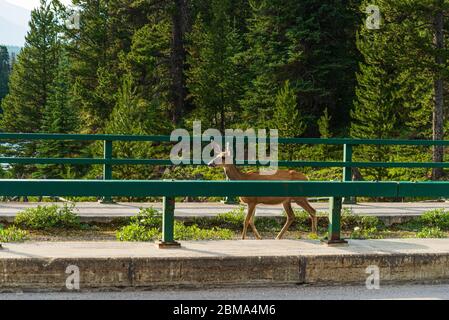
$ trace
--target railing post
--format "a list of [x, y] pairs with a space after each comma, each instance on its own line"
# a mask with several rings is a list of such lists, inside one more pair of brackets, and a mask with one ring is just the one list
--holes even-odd
[[[351, 163], [352, 161], [352, 145], [350, 144], [344, 144], [343, 155], [343, 161], [347, 163]], [[352, 167], [347, 167], [346, 165], [343, 169], [343, 181], [352, 181]], [[346, 196], [343, 200], [344, 205], [345, 204], [356, 204], [356, 198], [354, 197], [350, 197], [346, 198]]]
[[341, 220], [342, 202], [342, 198], [338, 197], [331, 197], [329, 201], [329, 221], [328, 234], [328, 238], [325, 242], [330, 245], [335, 244], [345, 244], [348, 242], [341, 238]]
[[162, 241], [158, 242], [158, 247], [162, 249], [163, 248], [175, 248], [180, 247], [180, 243], [176, 242], [174, 239], [174, 218], [175, 202], [175, 198], [171, 197], [163, 197], [163, 210], [162, 233]]
[[[104, 143], [104, 159], [107, 160], [111, 160], [112, 158], [112, 140], [105, 140]], [[103, 180], [112, 180], [112, 165], [110, 164], [106, 164], [106, 162], [103, 166]], [[112, 197], [108, 196], [104, 196], [101, 201], [101, 203], [105, 204], [109, 204], [114, 203]]]

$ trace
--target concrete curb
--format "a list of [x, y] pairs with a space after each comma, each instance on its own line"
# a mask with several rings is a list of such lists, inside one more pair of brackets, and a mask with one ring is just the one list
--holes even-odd
[[[42, 290], [59, 291], [66, 290], [67, 266], [76, 265], [80, 271], [80, 289], [85, 290], [140, 289], [153, 288], [236, 286], [255, 285], [270, 286], [290, 284], [344, 285], [351, 284], [364, 286], [367, 278], [366, 268], [371, 265], [379, 266], [381, 283], [414, 282], [447, 282], [449, 278], [449, 252], [440, 250], [449, 242], [435, 242], [437, 249], [425, 249], [426, 241], [416, 241], [412, 243], [399, 242], [351, 241], [350, 247], [340, 248], [329, 248], [311, 241], [284, 241], [247, 241], [247, 248], [240, 252], [236, 250], [243, 245], [238, 241], [211, 242], [210, 248], [206, 241], [198, 244], [191, 242], [187, 244], [188, 248], [159, 251], [155, 249], [147, 250], [150, 244], [136, 244], [134, 252], [132, 244], [109, 244], [96, 243], [80, 251], [82, 244], [75, 243], [74, 255], [69, 252], [64, 256], [64, 242], [59, 247], [58, 252], [43, 255], [42, 252], [54, 252], [54, 244], [16, 244], [6, 244], [5, 249], [0, 251], [0, 291], [38, 291]], [[377, 249], [384, 245], [396, 246], [400, 249], [381, 251]], [[270, 251], [276, 244], [280, 249], [275, 253], [260, 254], [265, 247], [265, 251]], [[92, 252], [92, 248], [102, 250], [103, 254]], [[114, 254], [109, 254], [118, 248], [123, 251]], [[218, 244], [227, 247], [220, 252]], [[281, 248], [284, 242], [288, 248]], [[299, 250], [295, 249], [295, 245], [300, 246]], [[130, 252], [125, 257], [123, 252]]]
[[136, 289], [170, 287], [195, 287], [241, 285], [276, 285], [301, 283], [299, 268], [299, 257], [231, 257], [209, 258], [122, 258], [106, 259], [102, 258], [68, 259], [63, 258], [51, 259], [0, 259], [0, 291], [20, 290], [25, 291], [37, 291], [44, 290], [57, 291], [66, 290], [66, 280], [68, 276], [65, 272], [67, 266], [76, 265], [82, 272], [80, 280], [80, 288], [84, 290], [100, 289], [132, 288]]

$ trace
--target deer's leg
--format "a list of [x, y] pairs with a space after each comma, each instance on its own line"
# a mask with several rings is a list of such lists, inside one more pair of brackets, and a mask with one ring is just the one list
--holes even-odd
[[308, 212], [311, 218], [312, 222], [312, 231], [313, 233], [317, 233], [317, 220], [316, 211], [310, 204], [307, 200], [306, 198], [299, 198], [301, 199], [296, 199], [296, 203], [300, 206], [307, 212]]
[[291, 206], [290, 202], [284, 202], [283, 205], [285, 210], [287, 214], [287, 220], [284, 226], [276, 238], [278, 240], [280, 240], [291, 225], [293, 222], [295, 218], [293, 210]]
[[255, 215], [255, 211], [254, 209], [254, 213], [253, 213], [250, 221], [250, 225], [254, 234], [256, 238], [256, 239], [261, 240], [262, 238], [258, 232], [258, 229], [257, 231], [254, 221]]
[[243, 241], [246, 237], [246, 235], [248, 227], [249, 226], [253, 215], [255, 211], [256, 204], [254, 203], [248, 203], [248, 209], [247, 214], [245, 218], [242, 235], [242, 237]]

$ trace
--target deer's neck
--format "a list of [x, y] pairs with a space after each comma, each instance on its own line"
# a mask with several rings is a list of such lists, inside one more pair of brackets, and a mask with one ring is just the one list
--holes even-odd
[[245, 180], [246, 175], [239, 170], [235, 165], [225, 165], [224, 168], [225, 173], [229, 180]]

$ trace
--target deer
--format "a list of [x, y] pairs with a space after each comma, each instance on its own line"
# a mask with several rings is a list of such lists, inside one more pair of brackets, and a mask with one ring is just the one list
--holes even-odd
[[[271, 205], [278, 204], [282, 204], [287, 215], [287, 219], [285, 224], [275, 239], [280, 241], [295, 219], [295, 216], [291, 204], [293, 201], [300, 206], [310, 215], [313, 234], [317, 232], [317, 223], [316, 210], [313, 208], [305, 197], [239, 197], [241, 203], [247, 204], [247, 213], [243, 225], [242, 240], [246, 239], [248, 227], [250, 226], [257, 240], [263, 239], [255, 227], [254, 218], [257, 204], [266, 204]], [[257, 172], [241, 172], [233, 163], [229, 164], [224, 161], [232, 155], [228, 144], [225, 151], [221, 151], [221, 147], [216, 144], [213, 146], [215, 150], [219, 149], [215, 156], [208, 164], [209, 167], [222, 167], [226, 176], [229, 180], [298, 180], [306, 181], [309, 180], [307, 176], [294, 170], [277, 170], [273, 175], [263, 175]]]

